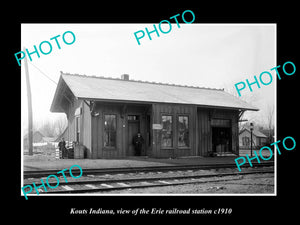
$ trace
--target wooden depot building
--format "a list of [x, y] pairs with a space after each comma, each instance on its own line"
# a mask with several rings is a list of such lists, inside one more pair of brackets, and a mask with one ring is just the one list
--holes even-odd
[[168, 84], [131, 80], [127, 74], [122, 75], [120, 79], [62, 73], [60, 77], [51, 106], [51, 112], [65, 113], [68, 120], [68, 126], [64, 135], [65, 141], [74, 141], [86, 147], [86, 158], [120, 158], [134, 155], [134, 148], [132, 144], [133, 136], [140, 132], [144, 140], [142, 148], [142, 156], [157, 157], [207, 156], [221, 152], [239, 154], [239, 133], [238, 124], [239, 118], [245, 110], [258, 110], [258, 109], [220, 89], [216, 89]]

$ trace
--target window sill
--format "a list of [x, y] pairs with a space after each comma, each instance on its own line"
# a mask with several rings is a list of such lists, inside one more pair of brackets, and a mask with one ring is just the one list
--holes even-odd
[[176, 148], [172, 147], [161, 147], [161, 150], [177, 150], [175, 149], [180, 150], [191, 150], [191, 147], [180, 147]]
[[106, 151], [115, 151], [118, 149], [115, 147], [103, 147], [103, 150]]
[[176, 148], [172, 147], [161, 147], [161, 150], [174, 150]]

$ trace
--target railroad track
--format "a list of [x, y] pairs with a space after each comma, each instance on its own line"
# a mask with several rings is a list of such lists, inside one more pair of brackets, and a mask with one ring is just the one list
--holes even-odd
[[[187, 175], [174, 175], [151, 177], [141, 177], [119, 178], [114, 177], [113, 179], [92, 179], [76, 181], [68, 182], [59, 182], [59, 188], [53, 189], [49, 189], [48, 192], [40, 192], [40, 194], [52, 194], [75, 193], [106, 192], [118, 190], [131, 189], [144, 188], [155, 187], [170, 186], [190, 184], [227, 181], [238, 180], [242, 179], [242, 175], [259, 174], [274, 173], [274, 168], [269, 169], [257, 169], [252, 171], [242, 172], [219, 173], [209, 174]], [[54, 186], [58, 183], [54, 182], [48, 184]], [[214, 179], [206, 180], [210, 178]], [[35, 184], [38, 186], [41, 184]], [[214, 178], [218, 178], [217, 180]]]
[[[149, 172], [158, 171], [163, 172], [167, 171], [186, 170], [206, 170], [211, 169], [232, 168], [236, 168], [236, 164], [216, 164], [212, 165], [180, 165], [164, 166], [142, 167], [135, 167], [115, 168], [111, 168], [91, 169], [87, 169], [83, 168], [83, 175], [98, 174], [96, 175], [107, 174], [132, 173], [145, 172]], [[47, 177], [47, 176], [52, 174], [56, 174], [59, 170], [40, 170], [38, 171], [24, 171], [24, 179], [28, 178]], [[254, 168], [255, 167], [259, 167], [274, 166], [274, 162], [272, 161], [267, 161], [269, 162], [259, 163], [252, 163]], [[249, 167], [251, 166], [249, 164], [241, 166], [244, 168]], [[65, 171], [65, 174], [68, 174], [68, 171]], [[73, 174], [76, 174], [75, 170]]]

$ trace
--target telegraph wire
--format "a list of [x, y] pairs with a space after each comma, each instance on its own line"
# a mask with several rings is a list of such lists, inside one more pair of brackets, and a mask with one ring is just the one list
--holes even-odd
[[29, 63], [42, 73], [44, 76], [57, 85], [57, 84], [58, 83], [53, 80], [46, 74], [40, 69], [36, 66], [30, 62]]
[[[57, 85], [58, 85], [58, 83], [51, 79], [49, 76], [36, 66], [30, 62], [29, 63], [42, 73], [44, 76]], [[61, 94], [71, 103], [72, 103], [66, 94]]]

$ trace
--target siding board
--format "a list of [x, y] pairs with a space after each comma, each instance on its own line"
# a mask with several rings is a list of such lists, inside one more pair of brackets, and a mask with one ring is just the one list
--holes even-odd
[[87, 148], [87, 158], [91, 158], [91, 148], [92, 150], [91, 141], [91, 134], [92, 130], [91, 125], [91, 115], [89, 107], [84, 101], [82, 104], [82, 134], [83, 142], [82, 140], [83, 145]]
[[[161, 130], [152, 130], [154, 144], [152, 150], [154, 157], [163, 157], [161, 158], [170, 157], [174, 157], [189, 156], [194, 155], [196, 144], [196, 128], [195, 124], [196, 112], [196, 106], [187, 105], [169, 104], [153, 104], [153, 123], [160, 124], [162, 123], [161, 118], [163, 114], [171, 115], [173, 118], [173, 147], [169, 149], [161, 149]], [[185, 115], [189, 117], [189, 126], [190, 144], [189, 148], [184, 149], [178, 147], [178, 115]]]
[[[68, 141], [75, 141], [75, 118], [74, 113], [76, 108], [81, 106], [83, 110], [83, 114], [81, 120], [81, 135], [82, 143], [89, 149], [88, 154], [88, 158], [115, 158], [126, 157], [128, 144], [128, 128], [127, 115], [140, 115], [140, 129], [145, 140], [146, 140], [147, 114], [151, 115], [150, 122], [151, 146], [147, 154], [148, 156], [166, 158], [198, 155], [199, 156], [207, 156], [212, 149], [212, 138], [211, 119], [231, 119], [232, 147], [232, 151], [238, 154], [238, 111], [234, 110], [212, 109], [190, 105], [184, 105], [160, 103], [156, 103], [147, 106], [143, 105], [107, 103], [97, 102], [94, 111], [98, 112], [99, 116], [91, 116], [88, 105], [79, 100], [73, 98], [73, 104], [70, 105], [68, 115], [69, 126], [67, 131]], [[173, 115], [173, 147], [169, 149], [161, 149], [161, 130], [152, 130], [152, 124], [162, 124], [161, 118], [162, 114]], [[117, 116], [117, 144], [115, 149], [104, 148], [103, 138], [104, 114], [113, 114]], [[178, 115], [187, 115], [189, 118], [190, 147], [185, 149], [177, 147], [178, 133]], [[146, 152], [146, 142], [143, 147]]]

